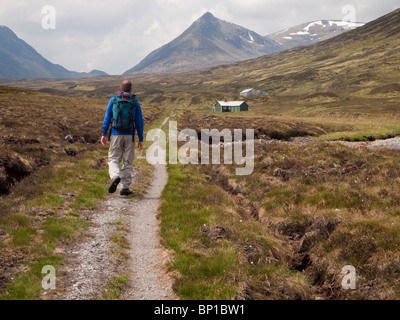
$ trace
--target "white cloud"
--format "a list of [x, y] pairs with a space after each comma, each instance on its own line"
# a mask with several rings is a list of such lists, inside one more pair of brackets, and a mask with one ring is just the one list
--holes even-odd
[[160, 28], [160, 23], [159, 25], [158, 21], [154, 21], [152, 25], [147, 29], [144, 31], [144, 35], [147, 36], [151, 35], [152, 33]]
[[[120, 74], [140, 62], [147, 54], [178, 36], [205, 12], [210, 11], [217, 17], [253, 30], [263, 36], [305, 22], [321, 19], [342, 19], [341, 8], [346, 5], [352, 5], [356, 8], [357, 20], [367, 22], [398, 8], [398, 0], [381, 0], [377, 2], [361, 0], [328, 0], [324, 1], [312, 0], [297, 1], [293, 0], [200, 0], [196, 1], [172, 0], [67, 0], [15, 0], [11, 1], [1, 0], [0, 23], [9, 27], [21, 38], [31, 45], [41, 54], [52, 62], [60, 64], [71, 70], [80, 71], [103, 70], [111, 74]], [[43, 17], [41, 10], [44, 5], [54, 5], [57, 13], [57, 30], [42, 30], [41, 23]]]

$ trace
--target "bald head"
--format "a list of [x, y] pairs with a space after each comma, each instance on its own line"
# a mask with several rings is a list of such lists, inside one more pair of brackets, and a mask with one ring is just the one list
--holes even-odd
[[131, 92], [132, 90], [132, 85], [131, 81], [127, 80], [124, 80], [121, 85], [121, 89], [120, 87], [121, 92]]

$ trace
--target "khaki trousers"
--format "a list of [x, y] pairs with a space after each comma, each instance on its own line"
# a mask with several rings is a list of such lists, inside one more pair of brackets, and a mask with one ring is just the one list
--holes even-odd
[[[128, 189], [132, 183], [132, 177], [134, 154], [134, 143], [132, 140], [132, 135], [111, 135], [109, 153], [108, 157], [109, 173], [111, 179], [118, 175], [121, 179], [122, 189]], [[120, 166], [121, 160], [124, 164], [120, 170]]]

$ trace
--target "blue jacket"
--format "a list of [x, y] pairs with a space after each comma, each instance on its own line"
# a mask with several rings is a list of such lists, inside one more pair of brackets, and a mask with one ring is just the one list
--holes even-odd
[[[135, 118], [135, 127], [137, 131], [140, 143], [141, 141], [142, 143], [144, 139], [143, 134], [144, 126], [141, 108], [139, 102], [138, 103]], [[108, 104], [104, 119], [102, 133], [103, 136], [106, 136], [111, 123], [112, 117], [112, 109], [114, 101], [114, 97], [112, 98], [111, 98]], [[124, 132], [118, 131], [111, 127], [111, 134], [114, 135], [132, 135], [134, 134], [133, 130], [129, 132]]]

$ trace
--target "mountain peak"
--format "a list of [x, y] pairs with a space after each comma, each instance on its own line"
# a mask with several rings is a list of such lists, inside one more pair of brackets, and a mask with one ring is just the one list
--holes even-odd
[[215, 17], [211, 12], [206, 12], [206, 13], [202, 15], [199, 19], [200, 20], [204, 20], [208, 21], [216, 18]]
[[262, 55], [274, 53], [285, 49], [274, 40], [265, 38], [250, 30], [235, 24], [224, 21], [217, 18], [210, 12], [206, 12], [178, 37], [169, 43], [151, 53], [137, 65], [125, 72], [125, 74], [136, 73], [163, 73], [176, 72], [197, 69], [251, 59]]

